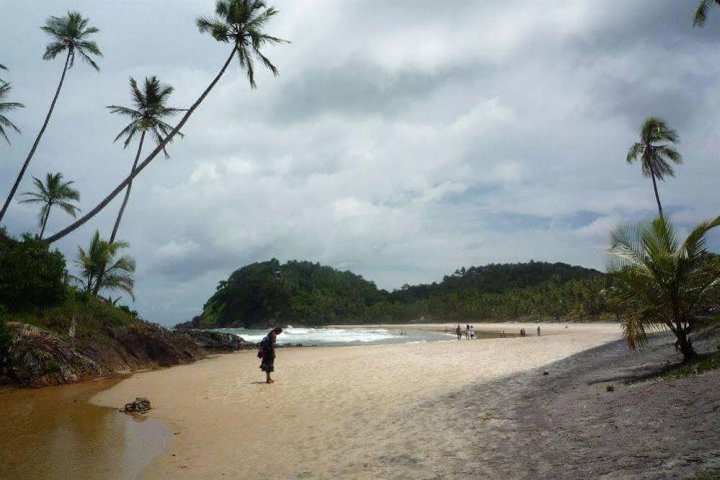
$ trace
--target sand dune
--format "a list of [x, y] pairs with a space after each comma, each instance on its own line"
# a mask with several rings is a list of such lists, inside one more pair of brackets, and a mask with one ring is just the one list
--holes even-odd
[[[93, 397], [94, 404], [118, 407], [137, 396], [148, 396], [154, 407], [150, 414], [168, 423], [174, 434], [163, 452], [140, 478], [440, 478], [444, 473], [458, 472], [458, 464], [472, 466], [472, 440], [452, 425], [457, 422], [504, 422], [488, 407], [523, 388], [522, 382], [510, 381], [516, 374], [563, 359], [573, 354], [620, 338], [619, 324], [542, 324], [542, 337], [535, 336], [535, 324], [525, 324], [529, 337], [440, 342], [419, 344], [313, 348], [287, 348], [278, 351], [275, 377], [278, 383], [265, 385], [253, 350], [225, 355], [189, 365], [138, 374]], [[477, 384], [473, 402], [454, 409], [453, 394]], [[521, 324], [483, 325], [476, 329], [518, 331]], [[507, 386], [483, 392], [482, 383], [508, 378]]]

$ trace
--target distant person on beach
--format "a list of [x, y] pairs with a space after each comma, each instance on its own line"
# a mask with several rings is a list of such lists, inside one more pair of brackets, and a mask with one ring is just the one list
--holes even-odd
[[466, 339], [469, 339], [470, 337], [470, 328], [469, 324], [466, 324], [465, 335]]
[[471, 324], [469, 328], [470, 334], [470, 339], [474, 339], [475, 337], [474, 327]]
[[539, 337], [541, 333], [541, 329], [539, 325], [537, 328], [537, 334]]
[[458, 338], [458, 341], [460, 341], [462, 336], [462, 331], [460, 325], [458, 324], [456, 329], [456, 333]]
[[266, 373], [266, 383], [274, 383], [274, 381], [271, 377], [271, 374], [274, 370], [275, 351], [276, 337], [284, 330], [280, 327], [277, 327], [272, 330], [261, 340], [258, 355], [262, 359], [260, 369]]

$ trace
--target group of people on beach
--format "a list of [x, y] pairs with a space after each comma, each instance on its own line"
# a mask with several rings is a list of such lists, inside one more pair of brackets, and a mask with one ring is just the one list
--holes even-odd
[[471, 325], [466, 325], [466, 327], [464, 331], [462, 329], [460, 325], [458, 324], [455, 331], [457, 335], [459, 342], [461, 339], [464, 332], [464, 334], [466, 339], [473, 339], [475, 338], [475, 334], [474, 327]]
[[[527, 335], [525, 329], [526, 328], [521, 328], [520, 331], [520, 336], [524, 337]], [[537, 330], [537, 336], [540, 336], [541, 334], [541, 330], [540, 326], [537, 326], [536, 332]]]

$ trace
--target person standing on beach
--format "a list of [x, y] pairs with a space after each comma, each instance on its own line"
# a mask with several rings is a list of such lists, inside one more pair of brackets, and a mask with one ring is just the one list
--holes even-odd
[[475, 333], [474, 328], [471, 324], [469, 328], [470, 334], [470, 339], [474, 339], [475, 337]]
[[284, 330], [280, 327], [276, 327], [267, 334], [260, 343], [260, 350], [258, 354], [262, 359], [260, 369], [266, 373], [266, 383], [274, 383], [274, 381], [271, 377], [271, 373], [274, 371], [275, 349], [276, 337]]
[[541, 333], [541, 329], [539, 325], [537, 328], [537, 334], [539, 337]]
[[456, 333], [458, 338], [458, 341], [460, 341], [462, 336], [462, 330], [459, 324], [458, 324], [456, 329]]

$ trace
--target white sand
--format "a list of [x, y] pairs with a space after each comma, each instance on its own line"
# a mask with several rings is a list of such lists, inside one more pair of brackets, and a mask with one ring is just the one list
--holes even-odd
[[[524, 326], [528, 332], [527, 338], [505, 338], [375, 346], [278, 349], [274, 384], [266, 385], [254, 350], [224, 355], [193, 364], [137, 374], [93, 398], [94, 403], [118, 408], [138, 396], [149, 397], [154, 408], [149, 414], [166, 422], [175, 433], [167, 447], [141, 478], [385, 478], [398, 478], [403, 462], [411, 463], [417, 455], [441, 465], [458, 445], [467, 444], [433, 414], [440, 398], [452, 402], [452, 392], [478, 383], [477, 412], [468, 412], [468, 422], [484, 414], [481, 383], [542, 366], [621, 337], [619, 324], [541, 324], [542, 336], [536, 336], [536, 324], [475, 324], [476, 330], [517, 332]], [[408, 331], [420, 327], [408, 324]], [[442, 325], [424, 328], [443, 329]]]

